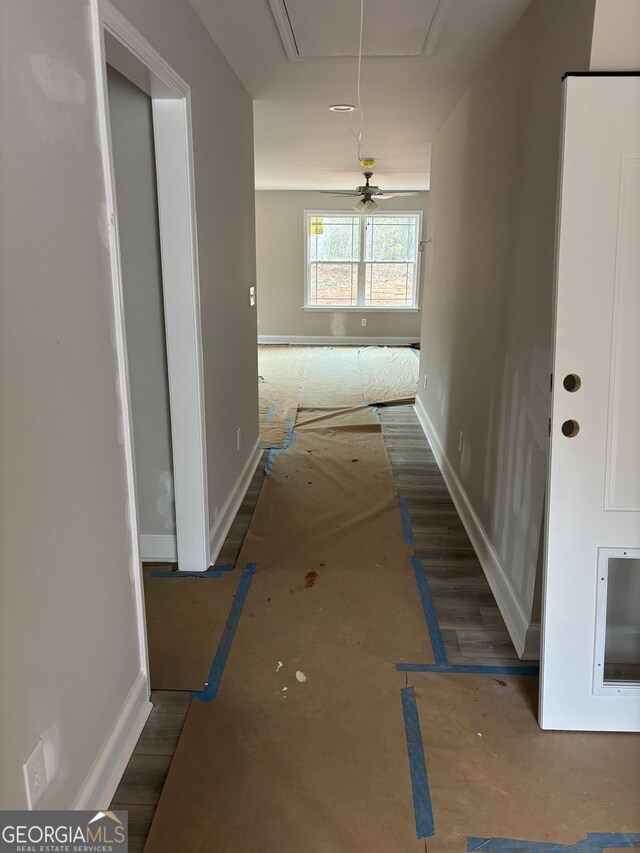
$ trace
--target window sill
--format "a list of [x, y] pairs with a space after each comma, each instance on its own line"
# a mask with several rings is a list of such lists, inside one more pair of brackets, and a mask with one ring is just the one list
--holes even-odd
[[339, 313], [355, 312], [364, 313], [420, 313], [421, 307], [404, 308], [406, 307], [368, 306], [303, 306], [303, 311], [308, 312]]

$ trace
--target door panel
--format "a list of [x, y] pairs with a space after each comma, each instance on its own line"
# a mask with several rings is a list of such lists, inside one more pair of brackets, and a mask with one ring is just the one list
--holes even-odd
[[543, 614], [540, 722], [542, 728], [621, 731], [640, 731], [640, 682], [635, 678], [640, 606], [640, 361], [640, 78], [629, 76], [573, 76], [564, 81], [564, 116], [556, 261], [554, 380]]
[[629, 406], [629, 401], [638, 396], [640, 389], [638, 379], [638, 366], [640, 362], [640, 280], [638, 274], [640, 262], [640, 158], [624, 157], [621, 163], [621, 172], [618, 247], [614, 280], [614, 313], [612, 333], [612, 360], [610, 378], [611, 395], [610, 399], [607, 456], [607, 497], [606, 508], [610, 510], [627, 509], [640, 511], [640, 406]]

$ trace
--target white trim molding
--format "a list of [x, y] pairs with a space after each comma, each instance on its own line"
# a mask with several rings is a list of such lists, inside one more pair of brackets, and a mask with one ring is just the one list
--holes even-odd
[[258, 344], [287, 344], [331, 346], [358, 345], [408, 346], [419, 342], [419, 336], [407, 337], [396, 337], [330, 336], [258, 335]]
[[517, 653], [521, 659], [536, 659], [535, 639], [532, 633], [527, 643], [530, 619], [496, 549], [475, 510], [456, 472], [448, 459], [433, 425], [421, 401], [417, 397], [414, 409], [431, 448], [446, 485], [475, 551], [504, 620]]
[[527, 629], [524, 651], [521, 657], [526, 660], [540, 660], [541, 626], [539, 622], [532, 622]]
[[210, 529], [210, 555], [211, 565], [215, 564], [218, 555], [223, 546], [228, 532], [244, 498], [262, 456], [263, 450], [261, 440], [259, 436], [235, 485]]
[[177, 562], [178, 557], [177, 552], [177, 542], [175, 534], [140, 534], [140, 546], [141, 558], [143, 562], [160, 561], [164, 561]]
[[110, 804], [147, 719], [152, 709], [152, 704], [149, 700], [149, 686], [145, 672], [140, 671], [124, 704], [97, 758], [72, 806], [73, 810], [106, 810]]
[[[138, 546], [137, 496], [133, 444], [119, 228], [113, 156], [111, 141], [106, 63], [111, 62], [122, 73], [134, 80], [148, 79], [153, 115], [158, 203], [173, 460], [178, 560], [180, 568], [203, 571], [209, 566], [209, 512], [202, 345], [190, 91], [189, 86], [164, 58], [109, 0], [91, 0], [93, 16], [95, 59], [101, 144], [107, 201], [118, 363], [125, 429], [125, 448], [130, 497], [131, 528], [136, 550]], [[133, 565], [140, 562], [134, 553]]]

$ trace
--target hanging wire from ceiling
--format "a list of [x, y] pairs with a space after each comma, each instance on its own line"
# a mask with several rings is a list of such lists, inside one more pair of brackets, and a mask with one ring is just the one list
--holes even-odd
[[364, 0], [360, 0], [360, 21], [359, 42], [358, 59], [357, 82], [357, 107], [360, 118], [360, 130], [358, 134], [353, 133], [357, 141], [357, 153], [358, 161], [362, 160], [361, 153], [361, 148], [364, 132], [364, 115], [361, 104], [361, 78], [362, 56], [363, 35], [364, 13]]

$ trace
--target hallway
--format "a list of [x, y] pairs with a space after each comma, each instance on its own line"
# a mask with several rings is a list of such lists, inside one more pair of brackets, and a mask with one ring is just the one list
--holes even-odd
[[[279, 850], [423, 850], [426, 837], [431, 850], [466, 850], [465, 836], [491, 828], [483, 813], [487, 767], [496, 760], [495, 741], [459, 769], [470, 791], [468, 811], [478, 819], [467, 826], [440, 796], [456, 789], [456, 745], [471, 732], [477, 740], [494, 719], [501, 721], [496, 737], [511, 737], [500, 750], [506, 771], [517, 775], [522, 734], [528, 744], [527, 763], [542, 753], [541, 774], [559, 771], [542, 745], [535, 715], [536, 669], [519, 663], [492, 595], [411, 406], [360, 407], [343, 410], [299, 410], [294, 438], [285, 449], [263, 455], [268, 477], [260, 466], [217, 565], [237, 565], [218, 579], [155, 579], [163, 590], [191, 587], [204, 595], [243, 570], [232, 582], [245, 606], [227, 617], [231, 599], [226, 592], [209, 600], [218, 634], [234, 629], [227, 662], [203, 690], [193, 693], [163, 690], [151, 695], [156, 705], [112, 805], [130, 810], [132, 850], [141, 849], [155, 815], [146, 851], [195, 850], [210, 851]], [[595, 803], [586, 797], [578, 808], [570, 785], [564, 796], [575, 813], [574, 827], [545, 826], [544, 813], [527, 824], [517, 803], [507, 827], [529, 826], [533, 837], [576, 840]], [[624, 736], [596, 736], [600, 764], [618, 763], [621, 779], [637, 777], [631, 754], [624, 754]], [[431, 755], [420, 756], [435, 712], [440, 714], [433, 754], [452, 736], [435, 785], [426, 779]], [[593, 753], [592, 735], [560, 735], [576, 767]], [[619, 782], [621, 820], [636, 808], [623, 782]], [[510, 785], [500, 782], [494, 794], [509, 799]], [[469, 702], [478, 706], [479, 722], [468, 717]], [[173, 625], [166, 625], [174, 649], [178, 644]]]
[[50, 828], [131, 832], [129, 850], [151, 853], [455, 853], [599, 853], [640, 847], [640, 586], [640, 404], [636, 395], [640, 357], [640, 77], [640, 0], [331, 0], [327, 5], [295, 0], [8, 0], [0, 4], [3, 132], [0, 586], [0, 786], [1, 830]]

